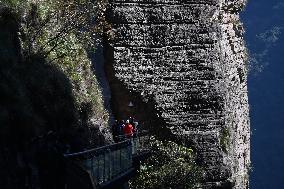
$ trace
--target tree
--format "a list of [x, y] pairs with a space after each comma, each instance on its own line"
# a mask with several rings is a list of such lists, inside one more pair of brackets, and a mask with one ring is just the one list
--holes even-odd
[[[91, 1], [93, 0], [82, 0], [78, 1], [74, 0], [65, 1], [49, 0], [42, 0], [35, 2], [32, 0], [28, 0], [24, 7], [21, 11], [23, 16], [23, 20], [21, 29], [21, 37], [26, 56], [29, 56], [34, 53], [39, 53], [45, 56], [52, 54], [52, 58], [60, 58], [73, 53], [74, 48], [66, 46], [66, 42], [70, 40], [70, 35], [84, 45], [84, 48], [89, 49], [95, 48], [100, 39], [100, 35], [105, 31], [110, 30], [110, 25], [106, 22], [105, 15], [106, 4], [105, 0]], [[68, 51], [57, 54], [55, 53], [57, 49], [64, 47], [65, 45]]]

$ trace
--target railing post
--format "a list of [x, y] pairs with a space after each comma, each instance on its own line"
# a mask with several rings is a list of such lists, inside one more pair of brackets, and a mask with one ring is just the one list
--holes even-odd
[[111, 177], [111, 172], [112, 162], [111, 164], [112, 160], [112, 153], [110, 149], [109, 150], [109, 157], [108, 155], [109, 160], [108, 164], [109, 168], [109, 177], [108, 177], [110, 181]]
[[112, 171], [111, 178], [113, 178], [113, 173], [114, 175], [115, 168], [114, 164], [116, 151], [115, 150], [112, 154], [112, 161], [111, 159], [112, 165]]
[[97, 157], [97, 181], [99, 184], [100, 179], [99, 181], [100, 177], [100, 164], [99, 157]]
[[93, 157], [91, 157], [91, 173], [94, 178], [94, 173], [95, 175], [94, 170]]
[[133, 141], [133, 137], [131, 140], [131, 144], [132, 145], [128, 146], [128, 162], [127, 166], [128, 164], [127, 168], [129, 169], [131, 167], [132, 161], [132, 149], [134, 144]]
[[119, 161], [120, 159], [119, 164], [119, 168], [120, 168], [119, 172], [120, 174], [122, 169], [121, 156], [121, 149], [118, 151], [120, 152], [120, 156]]
[[105, 161], [105, 157], [106, 153], [104, 152], [103, 165], [104, 165], [103, 168], [103, 183], [105, 180], [106, 173], [106, 169], [105, 164], [106, 164]]

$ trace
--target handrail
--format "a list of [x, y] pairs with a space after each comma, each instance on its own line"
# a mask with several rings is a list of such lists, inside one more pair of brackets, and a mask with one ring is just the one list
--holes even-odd
[[147, 130], [140, 130], [142, 131], [137, 131], [132, 134], [130, 134], [126, 135], [126, 134], [115, 136], [118, 137], [124, 137], [129, 135], [129, 136], [137, 134], [135, 135], [140, 136], [144, 136], [149, 134], [149, 131]]
[[137, 131], [132, 134], [126, 134], [114, 136], [114, 138], [121, 139], [137, 138], [140, 138], [149, 134], [149, 131], [147, 130], [143, 130], [141, 131]]
[[[122, 145], [120, 146], [125, 146], [122, 144], [128, 144], [130, 142], [130, 138], [126, 138], [129, 136], [127, 135], [118, 135], [117, 138], [124, 139], [123, 141], [116, 143], [108, 145], [95, 148], [79, 152], [71, 153], [64, 154], [64, 157], [71, 157], [78, 156], [91, 153], [94, 152], [99, 151], [110, 148], [116, 147]], [[133, 133], [134, 135], [136, 134], [139, 136], [135, 136], [132, 138], [138, 138], [144, 136], [149, 133], [147, 130], [141, 130], [143, 131]]]

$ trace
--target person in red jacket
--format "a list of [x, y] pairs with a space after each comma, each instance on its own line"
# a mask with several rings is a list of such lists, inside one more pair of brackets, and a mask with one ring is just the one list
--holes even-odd
[[134, 130], [132, 125], [130, 124], [129, 120], [126, 120], [126, 123], [123, 129], [124, 133], [124, 134], [127, 138], [131, 138], [133, 135]]

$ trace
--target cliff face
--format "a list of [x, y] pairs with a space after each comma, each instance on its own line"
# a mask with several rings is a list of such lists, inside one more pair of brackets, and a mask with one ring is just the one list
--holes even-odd
[[[239, 18], [239, 12], [245, 4], [245, 1], [233, 0], [190, 0], [186, 1], [176, 0], [110, 0], [109, 18], [113, 24], [113, 31], [115, 35], [115, 40], [105, 47], [106, 69], [112, 91], [114, 113], [120, 117], [125, 114], [133, 115], [143, 122], [145, 127], [152, 129], [156, 133], [182, 141], [186, 145], [192, 145], [198, 153], [198, 163], [205, 169], [203, 188], [209, 188], [216, 186], [223, 188], [248, 188], [248, 168], [250, 161], [249, 137], [250, 139], [247, 91], [247, 80], [246, 51], [243, 39], [243, 28]], [[126, 107], [130, 101], [134, 103], [134, 108]]]

